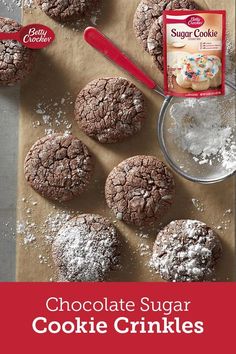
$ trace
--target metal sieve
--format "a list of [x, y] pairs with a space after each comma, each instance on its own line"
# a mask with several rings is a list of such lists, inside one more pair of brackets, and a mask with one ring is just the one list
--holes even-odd
[[[164, 93], [150, 77], [141, 70], [105, 36], [95, 28], [89, 26], [84, 32], [84, 38], [86, 42], [101, 53], [107, 58], [137, 79], [147, 87], [163, 97], [164, 101], [161, 108], [157, 125], [157, 133], [160, 146], [165, 158], [169, 164], [178, 174], [191, 181], [204, 184], [217, 183], [235, 174], [236, 170], [236, 160], [234, 167], [228, 170], [224, 167], [220, 158], [216, 158], [209, 166], [205, 164], [200, 164], [193, 158], [192, 154], [185, 151], [178, 146], [170, 132], [173, 124], [173, 120], [171, 114], [171, 108], [176, 104], [184, 102], [185, 98], [173, 97], [169, 96], [165, 97]], [[232, 100], [235, 109], [235, 96], [236, 88], [234, 84], [226, 82], [226, 95], [224, 96], [201, 98], [199, 99], [195, 98], [191, 100], [216, 100], [221, 107], [224, 107], [225, 117], [222, 113], [222, 125], [227, 124], [232, 128], [233, 134], [232, 138], [236, 144], [235, 133], [235, 113], [227, 116], [229, 100]]]

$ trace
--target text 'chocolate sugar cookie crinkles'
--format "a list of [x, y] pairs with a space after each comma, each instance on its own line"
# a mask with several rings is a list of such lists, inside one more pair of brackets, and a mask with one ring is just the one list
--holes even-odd
[[133, 224], [137, 226], [141, 226], [160, 221], [160, 217], [169, 209], [173, 202], [175, 190], [174, 180], [172, 174], [164, 163], [155, 157], [151, 156], [144, 156], [140, 155], [125, 160], [112, 170], [107, 179], [105, 189], [105, 195], [108, 206], [114, 213], [117, 219], [121, 220], [129, 224]]
[[137, 133], [141, 128], [145, 118], [144, 105], [144, 98], [142, 92], [132, 83], [123, 78], [118, 77], [116, 78], [99, 78], [89, 83], [79, 94], [76, 100], [75, 107], [75, 118], [81, 128], [86, 134], [102, 143], [115, 143], [123, 140]]
[[59, 274], [67, 281], [73, 282], [74, 281], [84, 282], [99, 281], [103, 281], [109, 276], [110, 272], [115, 270], [119, 264], [119, 241], [116, 229], [108, 220], [98, 215], [88, 214], [84, 214], [72, 219], [63, 226], [56, 236], [52, 244], [52, 250], [54, 261], [59, 270]]
[[36, 192], [49, 199], [61, 202], [68, 201], [80, 195], [89, 185], [93, 168], [90, 154], [87, 147], [77, 138], [70, 135], [53, 134], [53, 135], [43, 137], [32, 146], [25, 159], [24, 170], [26, 180]]
[[[15, 84], [23, 79], [31, 72], [33, 65], [34, 59], [34, 55], [33, 50], [25, 47], [20, 43], [14, 40], [0, 40], [0, 86], [10, 86]], [[0, 32], [11, 33], [17, 32], [21, 30], [22, 26], [14, 20], [7, 18], [0, 17]]]
[[150, 265], [164, 280], [176, 282], [185, 282], [206, 281], [213, 279], [215, 272], [215, 266], [222, 253], [222, 248], [220, 240], [213, 230], [205, 224], [199, 221], [193, 220], [178, 220], [172, 222], [160, 231], [155, 242]]
[[36, 0], [38, 4], [42, 11], [46, 13], [48, 16], [57, 21], [62, 22], [72, 21], [78, 19], [82, 19], [90, 14], [98, 4], [99, 0]]

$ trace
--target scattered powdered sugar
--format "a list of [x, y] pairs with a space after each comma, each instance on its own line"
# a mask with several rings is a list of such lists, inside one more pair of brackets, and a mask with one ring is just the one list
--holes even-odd
[[39, 263], [42, 264], [47, 264], [48, 262], [48, 258], [43, 255], [40, 254], [38, 257], [39, 259]]
[[30, 197], [27, 199], [22, 197], [22, 202], [21, 209], [24, 209], [25, 218], [17, 221], [17, 226], [16, 230], [18, 235], [22, 241], [22, 245], [27, 245], [34, 244], [37, 248], [37, 235], [42, 235], [44, 238], [46, 244], [51, 244], [53, 239], [57, 233], [68, 220], [72, 218], [75, 214], [73, 211], [59, 210], [51, 212], [39, 223], [35, 221], [35, 212], [37, 212], [38, 203]]
[[36, 241], [36, 237], [34, 234], [36, 230], [36, 226], [35, 223], [32, 223], [28, 221], [26, 222], [18, 221], [17, 224], [17, 233], [21, 236], [23, 237], [23, 241], [24, 245], [30, 244]]
[[[32, 8], [35, 4], [35, 0], [22, 0], [21, 3], [23, 3], [23, 7], [26, 8]], [[20, 3], [20, 1], [18, 0], [18, 2]], [[17, 0], [14, 0], [16, 1], [17, 1]]]
[[138, 112], [142, 112], [143, 108], [143, 102], [141, 98], [140, 99], [140, 95], [134, 95], [133, 99], [133, 103], [135, 107], [135, 110]]
[[221, 165], [225, 170], [232, 171], [236, 170], [236, 151], [235, 128], [235, 94], [229, 91], [224, 99], [215, 98], [199, 99], [185, 99], [180, 103], [174, 103], [169, 111], [174, 122], [174, 126], [168, 130], [174, 137], [175, 141], [180, 148], [193, 155], [193, 160], [201, 165], [203, 164], [216, 165]]
[[149, 265], [160, 274], [164, 279], [174, 281], [202, 281], [211, 278], [214, 273], [214, 266], [221, 253], [221, 246], [219, 241], [211, 229], [207, 228], [205, 224], [195, 220], [179, 220], [171, 223], [159, 233], [154, 247], [154, 251]]
[[7, 9], [7, 10], [12, 12], [13, 11], [17, 8], [25, 8], [25, 9], [29, 8], [33, 8], [35, 5], [35, 4], [34, 0], [0, 0], [0, 4], [4, 5]]
[[56, 212], [51, 212], [46, 219], [44, 223], [45, 225], [45, 227], [43, 231], [43, 234], [47, 242], [52, 243], [53, 240], [57, 232], [63, 227], [65, 223], [71, 219], [73, 215], [72, 212], [69, 212], [61, 210], [62, 211]]
[[205, 208], [203, 203], [197, 199], [196, 198], [192, 198], [192, 202], [195, 208], [200, 212], [204, 212]]
[[224, 214], [224, 216], [228, 214], [232, 214], [232, 210], [231, 209], [227, 209]]
[[137, 234], [141, 239], [149, 239], [149, 234], [143, 232], [139, 232], [141, 233]]
[[76, 219], [73, 219], [60, 230], [53, 242], [53, 253], [55, 261], [59, 267], [62, 275], [69, 281], [103, 281], [108, 271], [112, 270], [118, 263], [117, 249], [118, 243], [116, 232], [116, 230], [110, 227], [107, 228], [100, 224], [98, 220], [88, 220], [82, 216]]
[[228, 145], [226, 149], [222, 149], [221, 153], [222, 155], [222, 166], [227, 170], [234, 171], [236, 167], [236, 145], [235, 141], [233, 142], [229, 139], [227, 142]]
[[53, 134], [58, 131], [65, 131], [65, 133], [70, 134], [72, 126], [71, 122], [67, 118], [68, 113], [67, 110], [68, 106], [73, 105], [74, 103], [70, 93], [66, 92], [65, 97], [60, 98], [59, 100], [55, 101], [52, 98], [49, 103], [44, 103], [44, 99], [42, 98], [41, 102], [38, 103], [35, 108], [35, 112], [39, 118], [32, 123], [33, 128], [37, 128], [42, 126], [45, 127], [45, 135], [49, 135]]
[[228, 209], [224, 211], [223, 216], [223, 217], [220, 224], [217, 228], [219, 230], [228, 230], [232, 222], [232, 218], [233, 212], [231, 209]]
[[[76, 260], [77, 258], [79, 268], [82, 272], [82, 266], [85, 269], [79, 281], [94, 280], [102, 280], [106, 272], [114, 266], [118, 268], [119, 258], [117, 250], [118, 245], [118, 241], [115, 228], [111, 227], [104, 230], [104, 227], [99, 233], [99, 228], [98, 224], [94, 223], [94, 230], [85, 224], [81, 224], [77, 229], [68, 227], [65, 232], [65, 225], [70, 225], [70, 220], [73, 220], [77, 213], [69, 210], [56, 210], [49, 213], [45, 218], [41, 218], [40, 222], [35, 223], [35, 217], [37, 213], [38, 203], [33, 201], [31, 197], [22, 199], [21, 209], [24, 208], [24, 218], [17, 221], [17, 232], [21, 246], [38, 248], [40, 252], [38, 256], [38, 262], [52, 269], [52, 263], [50, 262], [51, 246], [55, 244], [55, 240], [62, 241], [63, 233], [69, 233], [64, 239], [65, 243], [70, 241], [65, 257], [75, 254], [68, 266], [69, 272], [63, 281], [70, 279], [69, 281], [73, 281], [72, 276], [73, 271], [76, 267]], [[73, 241], [73, 236], [77, 234], [78, 228], [80, 229], [80, 238]], [[82, 257], [84, 254], [84, 260], [75, 257]], [[63, 255], [59, 260], [65, 260]], [[53, 274], [53, 278], [59, 278]], [[78, 245], [79, 250], [76, 249]]]
[[[52, 268], [51, 257], [51, 244], [54, 238], [57, 233], [68, 220], [73, 217], [74, 213], [73, 211], [67, 211], [59, 210], [49, 213], [47, 217], [41, 219], [40, 222], [36, 221], [38, 203], [35, 200], [34, 202], [30, 196], [28, 199], [22, 197], [22, 202], [21, 209], [24, 208], [24, 217], [17, 221], [17, 225], [16, 229], [18, 237], [19, 243], [22, 247], [33, 247], [41, 252], [38, 257], [38, 261], [40, 265], [45, 265], [49, 268]], [[54, 279], [54, 273], [53, 276]]]
[[21, 240], [24, 246], [25, 245], [29, 245], [36, 242], [37, 238], [36, 236], [38, 227], [38, 225], [34, 222], [32, 217], [32, 213], [35, 207], [37, 207], [37, 202], [31, 199], [33, 198], [29, 197], [29, 199], [23, 198], [22, 197], [21, 203], [22, 201], [21, 209], [23, 209], [26, 216], [25, 215], [25, 220], [18, 220], [17, 223], [16, 227], [16, 231]]
[[140, 255], [141, 256], [145, 256], [150, 255], [150, 246], [148, 244], [142, 243], [140, 244], [139, 244], [138, 248]]

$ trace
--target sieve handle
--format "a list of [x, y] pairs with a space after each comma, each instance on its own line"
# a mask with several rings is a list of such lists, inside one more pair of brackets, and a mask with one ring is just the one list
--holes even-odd
[[84, 37], [85, 41], [113, 62], [130, 74], [150, 89], [156, 88], [156, 83], [147, 75], [141, 70], [123, 53], [106, 37], [98, 30], [93, 27], [88, 27], [84, 32]]

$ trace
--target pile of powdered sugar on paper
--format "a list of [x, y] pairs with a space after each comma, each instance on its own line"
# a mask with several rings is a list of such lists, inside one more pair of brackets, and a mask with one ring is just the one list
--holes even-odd
[[[49, 268], [53, 268], [51, 260], [51, 245], [56, 235], [65, 223], [72, 218], [76, 214], [72, 211], [62, 210], [55, 210], [51, 212], [39, 223], [35, 221], [35, 212], [37, 212], [38, 203], [33, 201], [32, 198], [22, 198], [22, 203], [21, 208], [25, 208], [24, 212], [25, 216], [17, 221], [17, 228], [16, 228], [18, 240], [18, 244], [22, 247], [27, 247], [25, 248], [33, 247], [40, 252], [37, 259], [39, 264], [45, 265]], [[53, 278], [51, 278], [52, 273], [49, 280], [52, 281], [58, 277], [53, 272]]]
[[35, 213], [37, 213], [37, 208], [41, 208], [40, 207], [37, 202], [32, 199], [32, 196], [27, 198], [22, 198], [21, 202], [19, 202], [19, 207], [24, 211], [25, 217], [17, 220], [17, 233], [20, 239], [20, 244], [30, 246], [28, 245], [34, 244], [36, 247], [37, 241], [37, 235], [42, 235], [44, 238], [46, 244], [50, 244], [56, 234], [66, 222], [70, 219], [75, 215], [75, 211], [65, 210], [56, 210], [56, 208], [51, 212], [43, 219], [41, 223], [35, 223]]
[[217, 98], [197, 99], [185, 99], [180, 103], [174, 103], [169, 111], [174, 122], [173, 126], [168, 130], [173, 136], [177, 145], [182, 149], [192, 155], [195, 162], [201, 165], [205, 164], [214, 165], [220, 165], [228, 171], [232, 171], [236, 170], [236, 151], [235, 128], [235, 93], [227, 93], [225, 98], [221, 99]]

